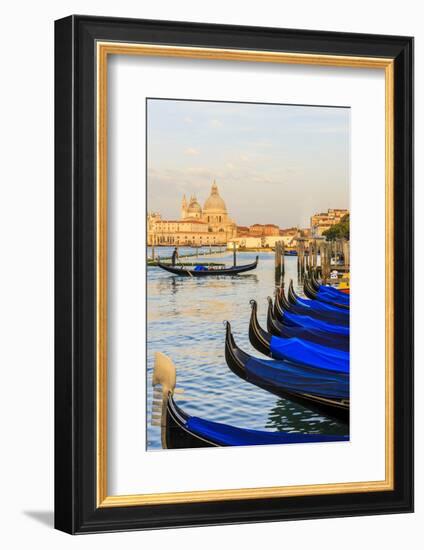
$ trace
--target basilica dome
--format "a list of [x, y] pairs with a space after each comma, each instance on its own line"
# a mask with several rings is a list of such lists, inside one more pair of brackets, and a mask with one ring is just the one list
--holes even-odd
[[190, 201], [187, 211], [188, 216], [193, 215], [200, 215], [202, 214], [202, 210], [200, 205], [197, 200], [196, 197], [193, 196]]
[[217, 184], [214, 182], [211, 188], [211, 193], [205, 202], [203, 211], [210, 211], [226, 213], [226, 206], [224, 201], [219, 194]]

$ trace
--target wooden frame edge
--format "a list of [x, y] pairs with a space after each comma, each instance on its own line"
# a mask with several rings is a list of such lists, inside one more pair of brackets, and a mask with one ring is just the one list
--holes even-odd
[[[97, 367], [97, 396], [96, 451], [97, 462], [96, 501], [98, 508], [203, 502], [230, 500], [286, 497], [382, 491], [394, 491], [394, 203], [394, 59], [350, 56], [292, 53], [212, 48], [196, 48], [184, 46], [165, 46], [148, 44], [98, 41], [96, 45], [97, 71], [97, 206], [97, 343], [96, 347]], [[162, 57], [179, 57], [203, 59], [217, 59], [325, 66], [385, 69], [385, 99], [386, 151], [385, 164], [386, 206], [386, 361], [385, 386], [386, 403], [385, 464], [385, 480], [377, 481], [253, 488], [247, 489], [217, 490], [108, 496], [107, 491], [107, 269], [107, 60], [109, 54], [120, 55], [146, 55]]]

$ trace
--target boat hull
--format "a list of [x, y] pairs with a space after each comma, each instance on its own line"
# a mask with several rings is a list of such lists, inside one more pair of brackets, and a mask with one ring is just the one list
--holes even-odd
[[239, 266], [235, 266], [228, 268], [205, 270], [198, 270], [188, 269], [158, 262], [157, 266], [166, 271], [174, 275], [185, 277], [202, 277], [233, 276], [253, 270], [257, 267], [258, 261], [258, 257], [257, 257], [254, 263]]

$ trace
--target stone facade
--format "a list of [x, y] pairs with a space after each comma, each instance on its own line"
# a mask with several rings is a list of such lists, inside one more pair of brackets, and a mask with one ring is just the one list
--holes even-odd
[[346, 209], [328, 209], [327, 213], [319, 213], [312, 216], [310, 221], [311, 229], [311, 237], [317, 237], [322, 236], [322, 233], [328, 229], [333, 225], [339, 223], [344, 216], [350, 212]]
[[205, 246], [224, 245], [236, 235], [236, 224], [228, 215], [226, 205], [219, 192], [215, 181], [212, 186], [210, 196], [205, 200], [203, 210], [195, 195], [191, 196], [189, 202], [184, 195], [181, 202], [181, 220], [163, 220], [160, 214], [150, 213], [148, 217], [147, 237], [148, 245], [179, 246]]

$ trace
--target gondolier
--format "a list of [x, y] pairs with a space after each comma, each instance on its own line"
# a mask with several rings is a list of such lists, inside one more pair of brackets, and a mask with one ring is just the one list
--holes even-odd
[[176, 246], [172, 254], [172, 266], [175, 266], [176, 264], [176, 260], [179, 259], [179, 256], [177, 247]]

